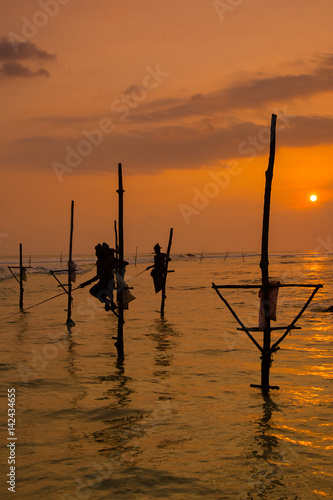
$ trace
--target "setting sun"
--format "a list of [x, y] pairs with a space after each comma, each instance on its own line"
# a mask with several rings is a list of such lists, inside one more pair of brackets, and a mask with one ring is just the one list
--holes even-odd
[[313, 202], [317, 201], [317, 196], [314, 194], [313, 194], [310, 196], [310, 200]]

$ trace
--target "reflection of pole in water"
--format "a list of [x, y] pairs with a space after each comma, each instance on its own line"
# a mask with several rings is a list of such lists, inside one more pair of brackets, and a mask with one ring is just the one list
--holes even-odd
[[115, 373], [108, 375], [99, 377], [100, 382], [113, 382], [112, 387], [108, 388], [106, 392], [109, 400], [109, 395], [115, 398], [117, 402], [116, 406], [121, 408], [128, 406], [131, 401], [129, 397], [134, 391], [132, 388], [128, 387], [128, 383], [132, 383], [133, 379], [125, 375], [125, 369], [123, 360], [118, 358], [114, 366], [116, 367]]
[[254, 436], [254, 448], [249, 455], [251, 468], [250, 480], [243, 487], [242, 493], [235, 498], [240, 500], [257, 497], [259, 489], [263, 498], [273, 498], [274, 494], [280, 495], [279, 498], [287, 498], [286, 485], [283, 479], [285, 467], [285, 463], [289, 462], [295, 458], [295, 453], [286, 446], [284, 442], [274, 435], [276, 431], [273, 419], [273, 414], [280, 411], [278, 406], [267, 394], [263, 394], [262, 417], [257, 422], [258, 427]]
[[[169, 337], [176, 336], [177, 334], [170, 323], [169, 323], [163, 318], [155, 320], [155, 325], [156, 332], [149, 335], [156, 343], [155, 347], [157, 351], [155, 358], [155, 364], [158, 366], [170, 366], [173, 358], [171, 351], [173, 347], [173, 343], [170, 341]], [[165, 371], [154, 374], [160, 376], [166, 373]]]
[[68, 335], [67, 339], [68, 345], [68, 371], [69, 375], [74, 377], [76, 373], [76, 371], [74, 361], [76, 354], [74, 350], [74, 345], [76, 345], [73, 340], [71, 335]]
[[257, 434], [255, 438], [262, 449], [262, 453], [261, 457], [265, 460], [272, 460], [274, 457], [274, 453], [275, 449], [278, 445], [278, 440], [272, 433], [273, 426], [272, 421], [273, 410], [278, 410], [278, 406], [273, 402], [269, 396], [265, 394], [264, 396], [263, 409], [263, 415], [258, 424], [259, 429]]

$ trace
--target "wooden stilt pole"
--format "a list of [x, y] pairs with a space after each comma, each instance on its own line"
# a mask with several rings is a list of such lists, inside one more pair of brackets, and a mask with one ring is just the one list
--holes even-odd
[[[118, 191], [117, 189], [118, 197], [118, 229], [119, 233], [118, 250], [118, 257], [121, 263], [124, 261], [124, 243], [123, 220], [123, 194], [122, 167], [121, 162], [118, 165]], [[124, 359], [123, 329], [124, 319], [124, 313], [122, 291], [117, 290], [118, 292], [118, 333], [117, 340], [115, 344], [117, 351], [118, 355], [118, 359]], [[125, 268], [120, 264], [118, 271], [123, 278], [125, 273]]]
[[269, 273], [268, 269], [269, 265], [268, 254], [269, 228], [271, 190], [275, 152], [276, 121], [277, 117], [274, 113], [271, 119], [271, 127], [270, 150], [269, 162], [267, 170], [265, 174], [266, 178], [264, 202], [263, 223], [262, 237], [261, 256], [260, 266], [262, 274], [262, 287], [264, 311], [266, 324], [263, 334], [263, 348], [261, 368], [261, 386], [262, 392], [266, 393], [269, 392], [269, 376], [271, 361], [271, 340], [270, 317], [269, 284]]
[[[301, 328], [294, 326], [304, 312], [317, 292], [323, 286], [320, 284], [269, 284], [269, 261], [268, 257], [269, 225], [270, 209], [271, 191], [275, 153], [276, 124], [277, 116], [272, 113], [271, 126], [270, 153], [268, 167], [266, 173], [263, 220], [261, 255], [260, 265], [262, 276], [262, 281], [261, 285], [224, 285], [218, 286], [213, 283], [213, 287], [221, 299], [241, 326], [238, 330], [245, 331], [262, 353], [261, 360], [261, 385], [251, 384], [251, 387], [261, 388], [264, 397], [267, 398], [270, 389], [279, 389], [279, 386], [270, 386], [269, 382], [270, 368], [272, 360], [272, 354], [279, 349], [279, 345], [288, 334], [292, 330]], [[269, 290], [277, 287], [303, 287], [314, 288], [313, 292], [298, 314], [292, 322], [288, 326], [271, 327], [270, 295]], [[224, 289], [226, 288], [234, 289], [243, 288], [261, 288], [265, 322], [258, 327], [252, 328], [245, 327], [225, 298], [221, 294], [218, 289]], [[271, 347], [271, 331], [284, 330], [286, 331]], [[260, 346], [250, 333], [263, 331], [263, 347]]]
[[23, 284], [24, 271], [23, 264], [22, 243], [21, 242], [19, 246], [20, 260], [20, 278], [19, 282], [20, 286], [20, 296], [19, 305], [20, 309], [23, 309], [23, 295], [24, 291]]
[[138, 246], [136, 246], [135, 261], [135, 268], [137, 264], [138, 249]]
[[117, 223], [116, 219], [114, 222], [115, 241], [115, 249], [117, 256], [119, 255], [118, 240]]
[[169, 240], [166, 255], [166, 259], [164, 275], [163, 284], [162, 295], [161, 310], [160, 312], [162, 319], [164, 316], [165, 301], [166, 295], [165, 293], [166, 289], [166, 282], [168, 270], [168, 264], [169, 258], [172, 242], [173, 232], [173, 228], [171, 228], [170, 231]]
[[75, 326], [75, 322], [71, 319], [72, 307], [72, 284], [71, 280], [72, 272], [72, 253], [73, 243], [74, 211], [74, 201], [72, 201], [71, 204], [71, 211], [70, 234], [69, 252], [68, 269], [68, 299], [67, 318], [66, 325], [69, 326]]

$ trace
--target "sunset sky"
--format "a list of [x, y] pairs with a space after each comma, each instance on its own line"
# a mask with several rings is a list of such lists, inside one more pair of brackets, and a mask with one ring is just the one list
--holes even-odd
[[[0, 145], [1, 195], [0, 255], [16, 254], [21, 241], [26, 255], [66, 252], [68, 247], [70, 203], [75, 200], [74, 254], [92, 253], [96, 243], [106, 241], [113, 244], [113, 222], [117, 215], [117, 163], [123, 163], [125, 198], [125, 253], [150, 252], [157, 241], [165, 249], [170, 227], [174, 228], [174, 252], [256, 251], [260, 249], [264, 184], [269, 152], [269, 127], [272, 113], [277, 114], [277, 146], [272, 196], [270, 251], [333, 250], [332, 222], [333, 156], [333, 0], [220, 0], [1, 0], [0, 52], [1, 140]], [[317, 195], [317, 202], [309, 201], [312, 194]]]

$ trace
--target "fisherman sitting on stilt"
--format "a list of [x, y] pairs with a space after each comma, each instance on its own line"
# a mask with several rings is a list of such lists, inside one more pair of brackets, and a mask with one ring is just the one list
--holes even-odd
[[[157, 243], [154, 247], [155, 254], [154, 259], [154, 265], [148, 266], [146, 270], [152, 269], [151, 273], [150, 273], [153, 278], [155, 290], [155, 294], [164, 289], [163, 288], [165, 279], [165, 274], [167, 258], [166, 254], [161, 252], [161, 246]], [[172, 261], [169, 257], [167, 261]]]
[[95, 248], [97, 260], [96, 264], [97, 266], [97, 273], [95, 277], [79, 285], [79, 288], [83, 288], [88, 285], [89, 285], [95, 281], [99, 280], [97, 284], [96, 284], [89, 290], [90, 294], [97, 298], [101, 302], [105, 304], [105, 310], [108, 311], [110, 310], [114, 312], [117, 307], [113, 299], [113, 291], [115, 287], [114, 278], [114, 273], [117, 267], [124, 267], [129, 263], [125, 261], [120, 262], [115, 256], [115, 250], [105, 243], [101, 244], [97, 244]]

